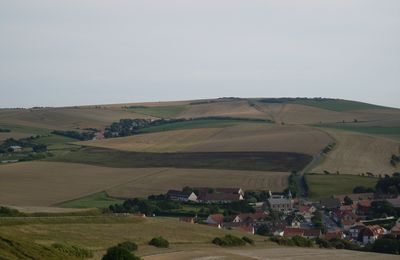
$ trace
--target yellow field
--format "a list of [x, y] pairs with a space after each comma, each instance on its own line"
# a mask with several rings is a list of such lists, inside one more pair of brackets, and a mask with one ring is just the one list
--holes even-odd
[[228, 127], [192, 129], [170, 131], [145, 134], [121, 138], [115, 138], [104, 140], [81, 142], [77, 143], [82, 145], [109, 148], [130, 151], [155, 152], [166, 152], [189, 151], [193, 152], [206, 151], [218, 152], [227, 151], [264, 151], [287, 152], [295, 152], [313, 155], [317, 153], [333, 140], [328, 135], [319, 130], [313, 128], [300, 126], [288, 126], [260, 124], [244, 124]]
[[110, 168], [68, 163], [38, 162], [27, 162], [23, 163], [0, 165], [0, 204], [20, 206], [50, 206], [61, 202], [78, 198], [105, 190], [111, 195], [125, 197], [145, 196], [162, 193], [173, 188], [177, 189], [189, 185], [193, 186], [228, 187], [241, 187], [247, 189], [269, 189], [280, 191], [287, 187], [287, 181], [288, 173], [240, 171], [208, 170], [148, 168], [144, 169], [118, 168]]
[[337, 145], [335, 149], [328, 154], [321, 164], [312, 169], [312, 172], [321, 173], [325, 170], [332, 172], [338, 171], [344, 174], [357, 174], [370, 172], [376, 175], [379, 174], [391, 174], [400, 168], [398, 165], [397, 169], [390, 164], [390, 159], [391, 155], [400, 153], [400, 143], [389, 139], [357, 133], [334, 130], [327, 130], [337, 141]]

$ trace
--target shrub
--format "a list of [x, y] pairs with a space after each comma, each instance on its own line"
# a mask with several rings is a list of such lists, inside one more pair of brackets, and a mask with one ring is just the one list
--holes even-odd
[[255, 244], [254, 240], [246, 236], [244, 236], [243, 235], [242, 240], [249, 244], [254, 245]]
[[312, 247], [313, 245], [312, 241], [309, 239], [299, 236], [294, 236], [292, 239], [293, 242], [296, 246], [301, 247]]
[[331, 244], [328, 240], [320, 238], [317, 238], [316, 240], [316, 244], [319, 245], [320, 248], [332, 248], [332, 246]]
[[77, 257], [82, 259], [86, 258], [90, 258], [94, 256], [93, 255], [91, 251], [85, 248], [84, 248], [77, 246], [64, 244], [56, 243], [51, 246], [54, 248], [58, 251], [68, 254], [68, 255]]
[[160, 236], [159, 237], [155, 237], [149, 241], [149, 245], [152, 245], [156, 247], [163, 248], [168, 248], [169, 246], [169, 241], [164, 238]]
[[125, 241], [117, 245], [118, 246], [124, 248], [130, 252], [135, 251], [139, 248], [138, 247], [136, 243], [129, 241]]
[[238, 237], [231, 235], [226, 235], [223, 237], [217, 237], [213, 239], [212, 243], [221, 246], [243, 246], [247, 243], [244, 240]]
[[130, 252], [126, 249], [120, 246], [113, 246], [107, 250], [107, 252], [102, 258], [102, 260], [141, 260], [141, 258], [134, 255], [134, 254]]

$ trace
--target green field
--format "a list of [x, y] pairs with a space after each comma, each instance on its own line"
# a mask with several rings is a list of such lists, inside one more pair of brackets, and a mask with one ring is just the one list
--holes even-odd
[[323, 99], [319, 100], [313, 99], [299, 99], [291, 103], [293, 103], [316, 107], [318, 108], [336, 111], [360, 110], [363, 109], [381, 109], [385, 107], [361, 102], [344, 100], [338, 99]]
[[39, 135], [46, 135], [50, 133], [51, 131], [47, 129], [33, 127], [27, 126], [18, 125], [0, 124], [0, 128], [3, 128], [11, 130], [11, 132], [26, 133], [26, 134]]
[[184, 105], [173, 105], [171, 106], [153, 106], [149, 107], [145, 106], [132, 106], [127, 108], [128, 110], [129, 111], [137, 113], [156, 117], [163, 118], [173, 118], [180, 114], [187, 107]]
[[309, 197], [312, 199], [317, 199], [329, 197], [333, 195], [347, 194], [352, 193], [354, 187], [359, 186], [371, 187], [374, 188], [377, 182], [377, 178], [371, 177], [367, 177], [354, 175], [318, 174], [306, 174], [306, 181], [309, 188]]
[[209, 119], [200, 119], [190, 120], [179, 122], [169, 123], [157, 126], [154, 126], [141, 129], [137, 132], [142, 133], [151, 133], [164, 131], [168, 131], [188, 129], [207, 128], [220, 127], [224, 127], [231, 126], [239, 124], [253, 123], [264, 124], [270, 122], [266, 120], [238, 119], [240, 118], [235, 119], [215, 118], [211, 118]]
[[330, 128], [342, 130], [369, 134], [386, 135], [400, 135], [400, 127], [390, 127], [370, 126], [358, 126], [354, 124], [350, 125], [339, 123], [337, 124], [326, 124], [314, 125], [314, 126], [326, 128]]
[[123, 200], [112, 198], [108, 196], [106, 192], [100, 192], [85, 197], [63, 203], [58, 205], [58, 206], [66, 208], [100, 208], [98, 209], [110, 207], [108, 206], [121, 203], [124, 201]]
[[134, 152], [128, 152], [102, 148], [85, 148], [78, 151], [73, 151], [66, 153], [60, 153], [53, 157], [46, 159], [50, 161], [81, 163], [109, 167], [131, 168], [166, 167], [178, 168], [217, 169], [244, 170], [269, 171], [275, 171], [286, 172], [294, 170], [298, 171], [304, 168], [313, 158], [309, 155], [296, 153], [278, 152], [203, 152], [171, 153], [156, 153]]

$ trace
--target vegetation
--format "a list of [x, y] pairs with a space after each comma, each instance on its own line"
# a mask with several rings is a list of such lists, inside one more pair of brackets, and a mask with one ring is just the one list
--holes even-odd
[[314, 199], [318, 199], [334, 195], [343, 194], [347, 194], [352, 193], [353, 189], [357, 186], [363, 186], [369, 188], [371, 188], [375, 186], [377, 178], [371, 177], [366, 177], [354, 175], [343, 175], [310, 174], [306, 174], [305, 178], [309, 189], [309, 194], [310, 198]]
[[169, 246], [169, 241], [164, 238], [160, 236], [159, 237], [155, 237], [153, 238], [149, 241], [149, 245], [150, 245], [160, 248], [168, 248]]
[[385, 175], [384, 178], [379, 179], [376, 185], [376, 190], [383, 193], [388, 194], [396, 195], [400, 194], [400, 173], [394, 173], [393, 176], [391, 176]]
[[24, 216], [24, 214], [19, 212], [18, 210], [17, 210], [2, 206], [0, 206], [0, 217], [15, 217]]
[[290, 246], [307, 247], [313, 247], [313, 243], [312, 240], [299, 236], [295, 236], [292, 238], [277, 236], [273, 236], [269, 239], [272, 241], [280, 245]]
[[131, 252], [133, 251], [137, 251], [138, 247], [136, 243], [129, 241], [125, 241], [123, 242], [118, 244], [118, 245], [116, 246], [121, 247]]
[[353, 193], [371, 193], [375, 192], [375, 189], [371, 187], [357, 186], [353, 189]]
[[334, 143], [332, 143], [328, 145], [323, 149], [322, 153], [323, 152], [325, 154], [326, 154], [333, 150], [336, 144]]
[[59, 205], [60, 207], [69, 208], [98, 208], [100, 209], [109, 207], [111, 205], [121, 203], [123, 202], [123, 200], [109, 197], [106, 192], [100, 192], [85, 197], [70, 201], [65, 202]]
[[337, 123], [333, 124], [318, 124], [313, 126], [328, 128], [336, 129], [340, 130], [347, 131], [362, 133], [368, 134], [387, 135], [399, 135], [400, 131], [400, 127], [370, 126], [355, 125], [354, 123]]
[[0, 133], [6, 133], [11, 132], [11, 130], [6, 128], [0, 128]]
[[56, 243], [51, 246], [54, 248], [58, 251], [59, 251], [71, 256], [74, 256], [81, 259], [89, 258], [93, 257], [93, 253], [89, 250], [85, 248], [80, 247], [80, 246]]
[[370, 250], [374, 252], [390, 254], [394, 254], [399, 255], [400, 253], [400, 238], [396, 237], [392, 235], [385, 235], [385, 236], [376, 240], [371, 247]]
[[87, 148], [77, 151], [73, 151], [58, 157], [54, 157], [50, 160], [54, 161], [82, 163], [110, 167], [133, 168], [160, 167], [189, 168], [212, 169], [249, 170], [266, 171], [297, 171], [301, 169], [311, 161], [311, 156], [304, 154], [281, 152], [198, 152], [176, 153], [156, 153], [130, 152], [120, 151], [102, 148]]
[[392, 166], [396, 167], [396, 166], [400, 161], [400, 155], [396, 156], [398, 155], [393, 154], [391, 157], [391, 158], [390, 162]]
[[116, 246], [114, 246], [108, 249], [106, 254], [102, 257], [102, 260], [140, 260], [141, 258], [136, 256], [131, 252], [125, 248], [118, 245]]
[[212, 240], [212, 243], [216, 245], [225, 247], [238, 246], [243, 246], [245, 245], [247, 241], [238, 237], [231, 235], [226, 235], [223, 237], [217, 237]]
[[53, 133], [51, 134], [58, 135], [59, 135], [83, 141], [87, 140], [91, 140], [94, 138], [95, 134], [94, 132], [87, 132], [69, 131], [64, 131], [56, 130], [51, 132]]
[[320, 229], [323, 234], [325, 231], [325, 226], [323, 222], [323, 220], [322, 213], [320, 211], [316, 211], [315, 213], [314, 211], [314, 215], [311, 219], [312, 222], [315, 228]]
[[185, 110], [186, 106], [184, 105], [172, 105], [170, 106], [130, 106], [126, 107], [128, 110], [137, 113], [156, 117], [163, 118], [173, 118], [177, 116], [182, 112]]
[[251, 245], [254, 245], [255, 244], [254, 240], [246, 236], [244, 236], [243, 235], [242, 240]]

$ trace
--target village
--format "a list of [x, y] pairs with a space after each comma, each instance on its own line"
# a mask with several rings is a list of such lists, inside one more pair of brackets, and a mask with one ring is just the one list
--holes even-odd
[[[256, 234], [292, 238], [298, 236], [309, 239], [324, 239], [328, 241], [334, 239], [346, 240], [357, 244], [361, 247], [372, 244], [378, 239], [390, 234], [396, 237], [400, 237], [400, 221], [394, 216], [383, 214], [384, 217], [375, 218], [378, 208], [388, 205], [396, 209], [400, 209], [400, 196], [391, 196], [374, 193], [362, 193], [337, 195], [317, 201], [310, 201], [293, 197], [290, 190], [285, 194], [274, 194], [270, 191], [266, 191], [266, 201], [249, 202], [253, 210], [249, 212], [230, 215], [220, 213], [210, 214], [204, 219], [196, 215], [191, 217], [187, 216], [182, 217], [178, 220], [194, 224], [198, 223], [208, 225], [216, 228], [237, 230], [249, 234]], [[169, 190], [166, 195], [171, 200], [178, 201], [184, 203], [215, 204], [219, 205], [248, 200], [247, 195], [252, 193], [239, 188], [193, 188], [191, 192], [187, 190]]]

